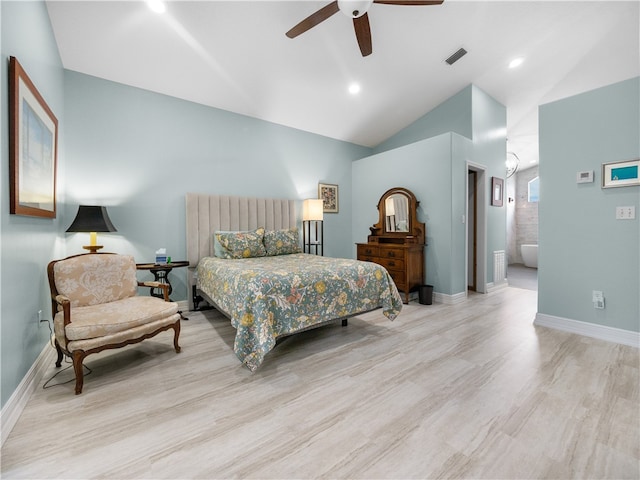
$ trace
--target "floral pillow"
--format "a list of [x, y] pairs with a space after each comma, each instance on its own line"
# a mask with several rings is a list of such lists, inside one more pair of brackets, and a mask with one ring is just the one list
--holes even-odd
[[298, 229], [294, 227], [294, 228], [278, 230], [273, 230], [265, 231], [264, 238], [264, 243], [266, 250], [266, 255], [270, 256], [299, 253], [302, 251], [299, 242], [299, 236]]
[[214, 232], [215, 241], [220, 245], [220, 256], [217, 251], [215, 255], [221, 258], [234, 259], [257, 257], [261, 257], [266, 255], [263, 239], [265, 230], [261, 227], [253, 231], [233, 232]]
[[217, 239], [218, 234], [233, 234], [240, 233], [237, 231], [216, 231], [213, 236], [214, 256], [220, 258], [225, 258], [225, 249], [220, 243]]

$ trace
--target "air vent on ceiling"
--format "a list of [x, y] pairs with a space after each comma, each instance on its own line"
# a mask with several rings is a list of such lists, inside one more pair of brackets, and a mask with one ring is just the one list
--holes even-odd
[[448, 58], [447, 57], [446, 62], [450, 65], [452, 65], [467, 53], [467, 52], [464, 48], [460, 48], [459, 50], [454, 53]]

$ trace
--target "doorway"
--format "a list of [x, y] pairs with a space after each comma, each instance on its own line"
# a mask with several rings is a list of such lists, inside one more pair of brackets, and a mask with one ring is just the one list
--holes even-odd
[[486, 256], [487, 194], [485, 167], [477, 164], [467, 163], [467, 205], [466, 224], [467, 230], [466, 247], [466, 263], [467, 289], [481, 293], [487, 293], [486, 278], [486, 268], [487, 260]]
[[467, 183], [468, 197], [467, 212], [467, 243], [468, 247], [467, 270], [467, 282], [468, 290], [476, 291], [477, 265], [477, 226], [476, 222], [477, 212], [477, 196], [476, 192], [477, 172], [469, 169]]

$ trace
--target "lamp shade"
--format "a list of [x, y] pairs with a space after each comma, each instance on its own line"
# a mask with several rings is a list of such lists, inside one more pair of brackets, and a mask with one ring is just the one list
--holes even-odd
[[100, 206], [94, 206], [80, 205], [78, 211], [74, 220], [66, 232], [115, 232], [117, 231], [110, 219], [107, 212], [106, 207]]
[[303, 203], [303, 221], [323, 221], [323, 199], [306, 199]]

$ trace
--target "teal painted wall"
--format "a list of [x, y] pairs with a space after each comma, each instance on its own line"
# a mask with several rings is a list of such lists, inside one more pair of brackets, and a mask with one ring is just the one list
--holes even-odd
[[[426, 223], [428, 245], [425, 256], [426, 282], [433, 285], [436, 292], [451, 295], [466, 291], [466, 226], [462, 219], [466, 213], [467, 199], [467, 166], [470, 161], [485, 168], [488, 184], [487, 198], [490, 198], [490, 176], [498, 176], [504, 179], [506, 154], [506, 108], [476, 86], [470, 85], [410, 126], [376, 149], [376, 154], [354, 162], [353, 181], [353, 205], [354, 211], [353, 234], [354, 242], [365, 242], [370, 226], [377, 222], [376, 206], [380, 197], [387, 189], [398, 186], [411, 189], [421, 203], [420, 219]], [[493, 250], [506, 250], [506, 207], [487, 207], [487, 282], [493, 282]], [[414, 142], [407, 145], [399, 145], [404, 141]]]
[[[52, 317], [46, 273], [46, 264], [58, 254], [60, 246], [58, 232], [61, 218], [47, 219], [9, 214], [8, 70], [9, 56], [15, 56], [23, 67], [59, 121], [59, 131], [58, 176], [64, 175], [64, 133], [63, 70], [44, 2], [21, 2], [1, 1], [0, 5], [1, 15], [1, 71], [0, 108], [2, 117], [1, 156], [2, 182], [0, 186], [1, 273], [0, 294], [0, 312], [1, 401], [4, 405], [41, 352], [49, 337], [49, 331], [44, 324], [38, 324], [37, 311], [42, 310], [47, 319]], [[64, 199], [59, 187], [58, 200]]]
[[418, 141], [445, 133], [453, 132], [468, 138], [473, 138], [473, 120], [472, 113], [473, 103], [472, 99], [474, 88], [469, 85], [414, 122], [374, 148], [372, 153], [380, 153]]
[[[465, 151], [460, 145], [470, 144], [470, 140], [451, 133], [446, 133], [353, 162], [353, 209], [355, 213], [353, 221], [353, 233], [354, 243], [366, 243], [370, 227], [378, 222], [377, 204], [382, 194], [390, 188], [399, 186], [410, 189], [420, 202], [418, 210], [418, 219], [426, 225], [426, 238], [428, 246], [425, 250], [426, 282], [434, 286], [434, 290], [441, 293], [450, 294], [457, 292], [452, 267], [452, 257], [459, 246], [454, 238], [452, 223], [454, 204], [452, 182], [454, 166], [460, 163], [461, 159], [453, 159], [454, 152]], [[355, 259], [355, 244], [352, 252]], [[455, 143], [457, 148], [451, 147]]]
[[[318, 181], [339, 185], [339, 213], [324, 215], [325, 256], [343, 257], [351, 255], [351, 161], [369, 153], [370, 149], [324, 137], [73, 72], [67, 71], [65, 78], [65, 107], [68, 135], [66, 147], [67, 161], [66, 185], [68, 202], [65, 209], [67, 223], [71, 222], [79, 203], [96, 203], [108, 205], [111, 218], [119, 234], [103, 234], [100, 239], [106, 250], [132, 254], [140, 261], [152, 261], [155, 250], [163, 246], [175, 260], [186, 258], [184, 197], [189, 192], [300, 199], [298, 214], [300, 218], [302, 199], [317, 198]], [[187, 296], [185, 268], [172, 271], [175, 300], [185, 300]], [[69, 236], [67, 244], [72, 252], [78, 251], [86, 239], [80, 234]]]
[[[542, 106], [539, 110], [540, 173], [541, 185], [539, 209], [539, 283], [538, 311], [543, 314], [638, 332], [640, 328], [640, 186], [601, 189], [601, 167], [603, 163], [640, 158], [640, 78], [635, 78]], [[623, 221], [615, 219], [615, 206], [636, 206], [636, 219]], [[595, 183], [576, 185], [576, 172], [592, 169], [595, 173]], [[603, 310], [593, 309], [592, 290], [603, 290], [607, 307]]]
[[[506, 108], [475, 85], [472, 90], [473, 162], [482, 165], [486, 168], [487, 188], [487, 197], [489, 204], [491, 197], [491, 177], [498, 177], [505, 180], [506, 174], [506, 139], [507, 135], [506, 118]], [[506, 197], [503, 190], [504, 201], [502, 207], [487, 206], [487, 241], [486, 245], [487, 267], [487, 282], [494, 282], [494, 270], [493, 251], [507, 250], [506, 229]]]

